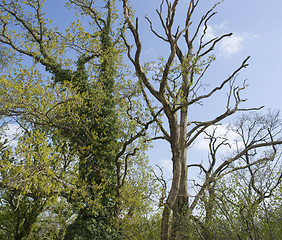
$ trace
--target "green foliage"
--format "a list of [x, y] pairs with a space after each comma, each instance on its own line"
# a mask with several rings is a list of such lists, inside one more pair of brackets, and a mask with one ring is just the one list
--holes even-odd
[[35, 197], [29, 197], [23, 196], [19, 198], [16, 194], [8, 192], [1, 193], [1, 204], [0, 215], [1, 231], [0, 233], [1, 239], [21, 239], [30, 234], [33, 225], [37, 220], [38, 215], [42, 212], [42, 209], [46, 207], [46, 202], [39, 199]]
[[113, 228], [109, 226], [109, 224], [98, 219], [96, 219], [91, 216], [88, 218], [83, 214], [76, 218], [76, 220], [68, 227], [67, 232], [65, 236], [65, 239], [74, 240], [83, 240], [94, 239], [101, 240], [106, 239], [110, 240], [111, 239], [116, 240], [121, 239], [119, 233], [116, 232]]
[[[146, 121], [148, 117], [139, 111], [143, 104], [137, 101], [128, 103], [124, 93], [132, 99], [138, 94], [125, 80], [119, 68], [121, 47], [116, 34], [111, 28], [117, 16], [113, 1], [105, 1], [106, 8], [100, 12], [93, 8], [97, 15], [83, 7], [87, 3], [80, 1], [69, 1], [72, 6], [78, 7], [85, 17], [93, 18], [92, 33], [86, 31], [85, 22], [74, 21], [69, 28], [62, 32], [57, 28], [51, 28], [51, 20], [45, 18], [43, 1], [16, 1], [2, 2], [0, 19], [5, 26], [0, 35], [0, 41], [14, 53], [14, 61], [0, 74], [0, 112], [4, 125], [20, 129], [20, 133], [13, 142], [9, 140], [10, 147], [2, 151], [1, 166], [1, 187], [6, 195], [13, 193], [12, 199], [18, 211], [25, 212], [25, 205], [29, 206], [32, 219], [28, 229], [22, 223], [23, 237], [27, 239], [58, 239], [82, 236], [81, 229], [85, 229], [86, 239], [118, 239], [120, 234], [119, 227], [126, 230], [126, 224], [134, 218], [134, 227], [128, 227], [126, 231], [131, 232], [138, 229], [138, 214], [145, 220], [153, 201], [149, 198], [151, 194], [148, 184], [153, 181], [153, 175], [142, 155], [148, 144], [136, 139], [123, 148], [123, 144], [136, 134], [137, 138], [145, 136], [133, 115], [137, 114], [138, 118]], [[5, 216], [12, 209], [11, 205], [4, 203], [1, 213]], [[123, 217], [128, 206], [136, 210], [133, 216]], [[17, 226], [17, 219], [10, 217], [9, 228]], [[130, 104], [132, 111], [130, 116], [126, 115]], [[4, 218], [0, 222], [1, 226], [7, 225]], [[23, 215], [22, 221], [26, 220], [27, 215]], [[35, 195], [37, 205], [33, 203]], [[118, 182], [118, 178], [124, 181]]]
[[0, 70], [2, 71], [3, 69], [8, 67], [9, 63], [12, 59], [12, 55], [10, 51], [9, 50], [5, 48], [0, 45]]
[[61, 240], [65, 234], [67, 227], [74, 216], [72, 209], [72, 205], [68, 203], [64, 198], [58, 198], [52, 205], [48, 205], [48, 207], [44, 209], [38, 217], [36, 222], [33, 226], [30, 234], [27, 239], [37, 239], [35, 240], [48, 239]]
[[[201, 204], [198, 209], [200, 213], [198, 218], [192, 218], [197, 229], [198, 233], [195, 232], [194, 237], [199, 234], [208, 239], [214, 239], [218, 240], [229, 239], [278, 239], [281, 235], [281, 227], [277, 225], [281, 222], [280, 206], [281, 204], [276, 201], [281, 201], [281, 193], [279, 193], [282, 184], [272, 192], [270, 196], [263, 198], [256, 192], [251, 187], [248, 180], [250, 176], [246, 170], [241, 170], [240, 172], [234, 173], [227, 178], [220, 180], [213, 188], [214, 194], [209, 196], [208, 192], [204, 194]], [[266, 183], [267, 182], [269, 189], [275, 182], [275, 170], [269, 175], [265, 175], [261, 180]], [[210, 203], [212, 208], [207, 208]], [[272, 178], [272, 183], [268, 180]]]
[[159, 209], [156, 209], [158, 199], [160, 194], [159, 189], [160, 189], [151, 168], [148, 169], [148, 160], [139, 154], [129, 162], [127, 168], [127, 175], [126, 182], [121, 189], [120, 204], [120, 217], [117, 223], [122, 236], [128, 239], [153, 239], [158, 238], [160, 231], [160, 214]]

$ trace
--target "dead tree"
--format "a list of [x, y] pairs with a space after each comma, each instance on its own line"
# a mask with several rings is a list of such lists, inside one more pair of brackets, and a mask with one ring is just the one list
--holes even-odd
[[[175, 19], [179, 0], [170, 1], [162, 0], [159, 7], [156, 11], [163, 34], [158, 32], [150, 19], [146, 17], [150, 29], [156, 38], [168, 44], [170, 50], [167, 58], [158, 70], [158, 74], [153, 78], [145, 70], [140, 59], [142, 55], [142, 44], [140, 39], [138, 18], [134, 19], [127, 0], [123, 0], [124, 18], [134, 43], [130, 43], [130, 37], [123, 37], [127, 50], [127, 55], [134, 67], [145, 100], [151, 114], [154, 118], [157, 112], [153, 106], [151, 99], [157, 100], [159, 109], [163, 109], [164, 115], [168, 123], [167, 130], [158, 116], [156, 120], [161, 134], [157, 139], [164, 139], [169, 142], [172, 154], [173, 172], [171, 187], [164, 205], [162, 221], [161, 239], [184, 239], [188, 230], [182, 230], [182, 223], [192, 212], [204, 191], [213, 183], [211, 176], [207, 178], [199, 192], [190, 205], [188, 201], [187, 168], [187, 150], [207, 128], [218, 123], [237, 112], [244, 111], [258, 110], [261, 108], [241, 108], [241, 103], [245, 101], [241, 96], [240, 92], [246, 88], [247, 84], [238, 85], [235, 80], [239, 72], [248, 66], [248, 57], [225, 79], [216, 86], [208, 90], [204, 93], [200, 92], [205, 74], [214, 59], [212, 53], [217, 44], [223, 39], [232, 35], [231, 33], [210, 39], [206, 39], [209, 20], [216, 14], [214, 10], [220, 2], [211, 7], [202, 17], [195, 26], [193, 15], [199, 4], [200, 0], [190, 0], [187, 4], [187, 13], [182, 26], [178, 26]], [[188, 115], [190, 107], [203, 102], [224, 89], [228, 89], [225, 111], [214, 118], [206, 121], [189, 121]], [[271, 140], [248, 146], [232, 159], [222, 164], [218, 171], [220, 171], [251, 149], [263, 146], [271, 146], [282, 142]], [[173, 211], [173, 218], [169, 217]], [[184, 45], [181, 41], [184, 36]]]

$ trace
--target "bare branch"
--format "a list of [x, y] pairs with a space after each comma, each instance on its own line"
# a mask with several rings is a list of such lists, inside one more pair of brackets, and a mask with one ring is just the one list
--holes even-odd
[[250, 56], [249, 56], [242, 62], [241, 66], [234, 71], [231, 76], [230, 76], [225, 80], [223, 81], [221, 85], [215, 88], [209, 93], [205, 95], [202, 95], [188, 102], [187, 105], [192, 105], [192, 104], [201, 100], [207, 98], [211, 96], [216, 92], [220, 90], [229, 82], [237, 75], [237, 73], [248, 66], [247, 61], [249, 60]]

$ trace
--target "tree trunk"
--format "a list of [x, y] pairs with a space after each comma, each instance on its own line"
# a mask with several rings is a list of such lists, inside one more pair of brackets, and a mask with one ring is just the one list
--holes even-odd
[[[188, 194], [187, 171], [187, 150], [185, 147], [187, 136], [187, 108], [183, 108], [181, 111], [180, 120], [180, 125], [175, 124], [173, 129], [176, 134], [175, 138], [171, 138], [171, 145], [173, 165], [173, 179], [170, 193], [168, 197], [167, 204], [163, 212], [162, 225], [162, 240], [175, 239], [183, 239], [187, 232], [187, 228], [184, 227], [187, 225], [188, 215]], [[172, 224], [169, 224], [170, 220], [170, 215], [171, 209], [173, 212], [173, 220]], [[172, 202], [171, 199], [175, 199]], [[171, 225], [171, 232], [170, 230]]]
[[187, 126], [188, 110], [186, 107], [181, 109], [180, 118], [179, 140], [180, 154], [181, 171], [179, 191], [178, 192], [177, 199], [173, 207], [173, 216], [172, 235], [172, 239], [178, 240], [187, 238], [187, 231], [189, 231], [187, 223], [189, 219], [188, 202], [188, 197], [187, 162], [187, 150], [185, 146], [187, 137]]
[[173, 175], [171, 187], [166, 203], [162, 216], [162, 230], [161, 228], [162, 236], [161, 240], [169, 240], [170, 238], [170, 225], [171, 227], [170, 220], [170, 214], [173, 207], [177, 201], [177, 197], [179, 193], [180, 184], [181, 178], [181, 166], [179, 149], [179, 145], [177, 144], [171, 144], [172, 151], [173, 171]]
[[171, 211], [168, 205], [165, 205], [162, 215], [161, 230], [161, 240], [169, 240], [170, 236], [169, 226], [170, 214]]

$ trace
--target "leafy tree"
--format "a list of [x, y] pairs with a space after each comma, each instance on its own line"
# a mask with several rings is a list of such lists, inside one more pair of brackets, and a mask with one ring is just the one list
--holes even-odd
[[[79, 214], [74, 223], [70, 225], [65, 238], [68, 239], [87, 239], [91, 238], [100, 239], [117, 239], [118, 234], [113, 232], [115, 231], [109, 227], [112, 223], [114, 215], [114, 204], [113, 197], [115, 194], [115, 190], [112, 186], [116, 186], [116, 178], [114, 178], [115, 160], [115, 155], [117, 151], [116, 143], [117, 135], [117, 127], [113, 93], [115, 77], [115, 61], [117, 53], [113, 45], [111, 37], [112, 14], [113, 8], [111, 0], [106, 2], [107, 13], [105, 20], [98, 19], [102, 23], [100, 37], [100, 64], [98, 68], [98, 79], [97, 83], [101, 86], [99, 90], [103, 92], [103, 95], [100, 108], [93, 119], [93, 102], [87, 102], [80, 111], [78, 115], [83, 116], [85, 123], [83, 127], [79, 129], [75, 139], [70, 136], [71, 141], [75, 146], [78, 143], [77, 138], [83, 144], [80, 157], [79, 170], [82, 183], [88, 186], [89, 195], [95, 202], [96, 190], [92, 190], [93, 183], [105, 186], [99, 191], [103, 191], [101, 198], [102, 209], [100, 209], [98, 215], [93, 215], [88, 210], [92, 208], [91, 203], [86, 203], [86, 206], [79, 210]], [[93, 90], [93, 86], [86, 86], [89, 78], [84, 65], [94, 56], [81, 56], [77, 63], [78, 69], [75, 76], [71, 81], [75, 81], [78, 87], [78, 91], [90, 95], [98, 93]], [[64, 82], [65, 79], [60, 80], [55, 76], [56, 81]], [[96, 135], [94, 140], [91, 135]], [[79, 4], [74, 1], [73, 4]]]
[[[1, 2], [1, 31], [0, 42], [15, 52], [16, 67], [8, 69], [1, 76], [1, 119], [19, 126], [23, 131], [12, 154], [14, 161], [11, 163], [7, 161], [1, 173], [1, 188], [17, 190], [16, 197], [25, 196], [36, 193], [41, 200], [47, 199], [53, 207], [58, 203], [58, 199], [64, 198], [74, 207], [77, 217], [66, 232], [66, 238], [84, 237], [79, 233], [81, 226], [85, 226], [89, 231], [85, 231], [85, 238], [96, 237], [118, 239], [117, 223], [122, 224], [121, 202], [125, 202], [121, 197], [142, 198], [149, 193], [144, 186], [144, 193], [132, 196], [134, 190], [127, 185], [127, 178], [133, 177], [134, 169], [137, 165], [129, 164], [130, 160], [137, 157], [137, 153], [145, 150], [148, 144], [137, 140], [145, 137], [145, 130], [155, 121], [142, 114], [137, 118], [147, 121], [145, 125], [135, 127], [137, 121], [133, 116], [137, 112], [127, 100], [131, 100], [140, 93], [135, 91], [132, 83], [118, 82], [116, 78], [123, 79], [117, 68], [120, 61], [120, 51], [119, 40], [112, 29], [112, 22], [117, 16], [114, 9], [114, 1], [105, 1], [105, 12], [97, 11], [91, 1], [70, 1], [71, 6], [75, 6], [90, 21], [92, 32], [88, 32], [82, 22], [75, 21], [70, 28], [62, 32], [52, 28], [50, 20], [44, 18], [44, 1], [29, 1], [23, 2], [14, 0]], [[147, 174], [146, 162], [142, 163], [141, 181], [152, 179], [152, 174]], [[48, 214], [48, 208], [39, 215], [32, 216], [37, 220], [44, 219], [44, 214]], [[74, 57], [69, 59], [66, 54], [73, 51]], [[72, 232], [77, 225], [77, 233]], [[41, 224], [34, 223], [39, 229]], [[34, 229], [33, 234], [41, 231]], [[31, 59], [32, 63], [28, 62], [27, 57]], [[4, 172], [9, 172], [9, 176], [5, 175]], [[131, 193], [126, 197], [125, 192]]]
[[15, 239], [20, 240], [29, 235], [32, 229], [33, 224], [36, 222], [37, 218], [42, 211], [45, 206], [46, 202], [42, 201], [42, 199], [35, 197], [37, 196], [29, 197], [24, 196], [20, 199], [13, 193], [7, 192], [2, 193], [1, 202], [1, 236], [2, 239]]
[[[44, 136], [37, 131], [27, 132], [31, 134], [23, 134], [20, 138], [17, 146], [11, 147], [7, 144], [12, 140], [4, 140], [4, 146], [1, 152], [1, 170], [0, 168], [1, 180], [0, 186], [1, 192], [1, 217], [0, 222], [3, 236], [2, 239], [26, 239], [32, 233], [40, 215], [49, 211], [50, 207], [57, 203], [60, 195], [66, 195], [70, 188], [73, 188], [72, 183], [76, 178], [76, 173], [71, 165], [74, 160], [70, 152], [69, 153], [57, 152], [55, 147], [47, 147], [48, 143]], [[58, 144], [56, 148], [62, 148]]]

